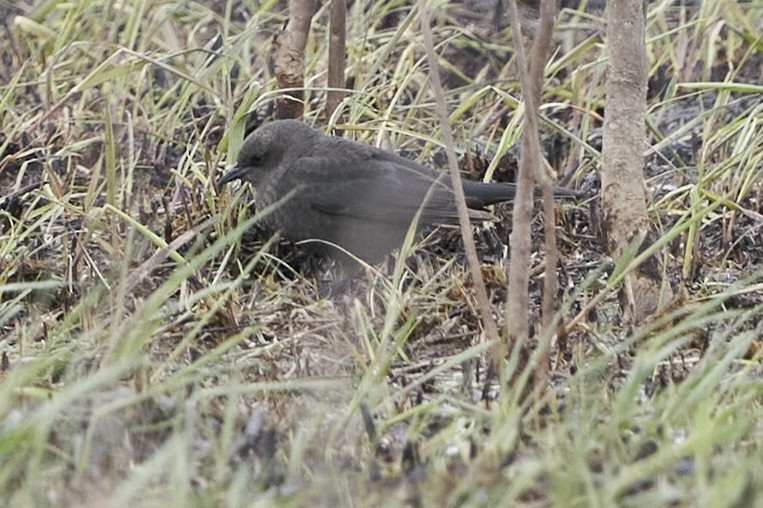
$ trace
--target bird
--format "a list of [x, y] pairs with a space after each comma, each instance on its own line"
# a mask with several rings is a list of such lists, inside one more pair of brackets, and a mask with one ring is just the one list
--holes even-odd
[[[431, 168], [385, 150], [344, 138], [324, 134], [299, 120], [284, 119], [271, 121], [259, 127], [246, 137], [237, 155], [236, 163], [221, 176], [216, 185], [219, 190], [224, 184], [237, 180], [247, 181], [255, 188], [255, 206], [260, 210], [289, 197], [263, 219], [263, 227], [293, 242], [301, 242], [320, 255], [338, 259], [346, 257], [345, 251], [368, 263], [377, 263], [402, 244], [416, 214], [420, 211], [417, 230], [430, 226], [459, 225], [452, 183], [448, 173]], [[496, 218], [485, 209], [491, 205], [512, 200], [516, 193], [516, 186], [508, 183], [488, 183], [463, 180], [463, 185], [470, 221], [475, 223]], [[578, 194], [572, 189], [555, 186], [554, 195], [558, 197], [574, 197]]]

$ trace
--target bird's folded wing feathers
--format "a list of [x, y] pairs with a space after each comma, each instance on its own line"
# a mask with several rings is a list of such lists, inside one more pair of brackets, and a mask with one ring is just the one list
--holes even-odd
[[[375, 221], [409, 223], [424, 203], [421, 219], [423, 223], [446, 223], [458, 220], [452, 190], [441, 181], [428, 174], [418, 172], [413, 168], [397, 164], [393, 161], [373, 159], [355, 161], [344, 166], [333, 165], [331, 160], [318, 157], [300, 158], [298, 163], [289, 168], [290, 180], [303, 182], [304, 186], [303, 195], [310, 200], [311, 207], [318, 212]], [[325, 179], [328, 169], [333, 177]]]

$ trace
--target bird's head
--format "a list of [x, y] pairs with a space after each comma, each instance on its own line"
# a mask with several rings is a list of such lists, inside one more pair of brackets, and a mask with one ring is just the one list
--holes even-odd
[[294, 120], [277, 120], [260, 127], [246, 137], [238, 153], [236, 164], [228, 169], [217, 182], [218, 189], [225, 184], [234, 180], [241, 179], [256, 185], [271, 173], [279, 168], [285, 158], [289, 155], [298, 155], [299, 143], [294, 143], [313, 134], [313, 130], [304, 123]]

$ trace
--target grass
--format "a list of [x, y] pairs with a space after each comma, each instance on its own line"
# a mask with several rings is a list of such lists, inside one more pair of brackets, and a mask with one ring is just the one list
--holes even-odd
[[[116, 3], [96, 1], [34, 3], [5, 9], [8, 26], [0, 35], [3, 76], [0, 92], [0, 353], [0, 497], [7, 506], [350, 506], [755, 506], [763, 493], [760, 368], [762, 147], [759, 77], [761, 2], [706, 2], [682, 9], [661, 1], [649, 10], [648, 42], [653, 90], [649, 101], [650, 143], [645, 174], [667, 278], [682, 297], [661, 316], [633, 328], [621, 322], [616, 304], [617, 281], [632, 259], [613, 267], [597, 237], [595, 207], [562, 203], [559, 216], [563, 270], [559, 317], [563, 325], [585, 311], [565, 335], [532, 338], [534, 348], [551, 347], [553, 364], [547, 388], [526, 384], [537, 360], [506, 362], [518, 376], [488, 386], [489, 400], [481, 400], [486, 350], [463, 261], [443, 239], [412, 254], [408, 262], [369, 271], [340, 296], [325, 297], [325, 281], [295, 272], [288, 264], [290, 250], [252, 228], [262, 216], [251, 209], [249, 189], [216, 193], [212, 182], [240, 147], [250, 110], [264, 118], [277, 94], [267, 64], [269, 41], [286, 19], [280, 3]], [[424, 162], [439, 157], [439, 135], [415, 13], [403, 2], [355, 3], [348, 14], [348, 74], [355, 82], [336, 116], [321, 119], [328, 13], [318, 12], [307, 52], [307, 122], [343, 126], [355, 140], [389, 144]], [[460, 152], [474, 155], [475, 173], [504, 179], [521, 128], [518, 90], [506, 30], [457, 5], [439, 10], [435, 33]], [[563, 11], [558, 24], [559, 52], [549, 67], [542, 111], [546, 141], [562, 145], [558, 166], [578, 185], [597, 172], [606, 57], [600, 11]], [[483, 267], [496, 316], [504, 316], [505, 259]]]

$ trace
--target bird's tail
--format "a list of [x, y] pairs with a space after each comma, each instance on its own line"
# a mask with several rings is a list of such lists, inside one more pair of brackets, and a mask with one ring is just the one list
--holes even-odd
[[[513, 200], [516, 194], [516, 185], [507, 183], [487, 183], [464, 181], [464, 189], [469, 207], [482, 207], [506, 201]], [[556, 186], [553, 189], [554, 197], [561, 198], [574, 199], [583, 198], [585, 194], [566, 187]], [[540, 187], [536, 187], [534, 191], [535, 196], [539, 197], [543, 194]]]

